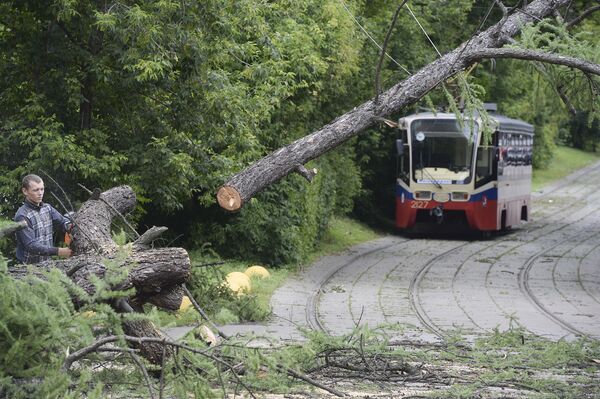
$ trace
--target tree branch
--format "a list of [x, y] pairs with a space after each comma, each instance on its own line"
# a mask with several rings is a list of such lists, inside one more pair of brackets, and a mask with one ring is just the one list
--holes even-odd
[[408, 0], [403, 0], [401, 4], [398, 7], [394, 15], [391, 23], [382, 46], [381, 53], [378, 64], [377, 65], [375, 79], [375, 100], [377, 103], [381, 89], [380, 84], [380, 74], [390, 37], [393, 30], [397, 21], [397, 19], [401, 10], [404, 6]]
[[[155, 398], [152, 386], [149, 375], [146, 368], [135, 353], [131, 352], [130, 351], [130, 355], [132, 359], [140, 369], [142, 372], [145, 381], [149, 391], [150, 399], [155, 399]], [[161, 372], [162, 374], [162, 369]]]
[[469, 61], [476, 61], [487, 58], [509, 58], [533, 61], [538, 61], [558, 65], [562, 65], [581, 70], [583, 72], [600, 75], [600, 64], [596, 64], [588, 61], [577, 58], [527, 49], [507, 48], [501, 48], [493, 49], [483, 49], [472, 51], [465, 55]]
[[210, 353], [215, 347], [210, 347], [206, 349], [199, 349], [183, 344], [161, 338], [153, 337], [138, 337], [126, 335], [119, 336], [113, 335], [99, 339], [90, 345], [75, 352], [66, 357], [63, 363], [62, 370], [67, 372], [74, 362], [83, 358], [89, 354], [96, 351], [103, 346], [109, 343], [116, 342], [122, 340], [139, 344], [146, 343], [155, 343], [183, 349], [206, 357], [224, 366], [232, 372], [238, 383], [242, 385], [249, 393], [252, 398], [256, 398], [252, 391], [247, 385], [243, 383], [234, 369], [234, 367], [222, 359]]
[[154, 226], [149, 229], [140, 236], [132, 243], [133, 247], [137, 247], [139, 249], [149, 249], [154, 240], [161, 236], [164, 232], [168, 230], [168, 228], [163, 226], [158, 227]]
[[578, 16], [570, 21], [566, 24], [566, 28], [569, 29], [578, 24], [582, 21], [589, 15], [596, 11], [600, 10], [600, 5], [598, 5], [589, 8], [585, 10]]
[[0, 228], [0, 238], [16, 232], [23, 229], [27, 227], [27, 222], [23, 220], [24, 221], [16, 222], [12, 222], [8, 223]]
[[319, 171], [315, 168], [309, 170], [303, 165], [298, 165], [295, 170], [295, 172], [296, 172], [302, 176], [309, 182], [311, 182], [318, 172]]
[[192, 294], [186, 286], [185, 284], [181, 284], [185, 293], [188, 297], [192, 303], [194, 307], [198, 312], [217, 332], [223, 339], [228, 339], [231, 337], [224, 332], [215, 324], [212, 321], [204, 311], [199, 305], [194, 298]]

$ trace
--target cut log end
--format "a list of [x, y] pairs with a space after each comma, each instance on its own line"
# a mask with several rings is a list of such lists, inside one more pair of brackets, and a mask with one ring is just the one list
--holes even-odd
[[243, 202], [240, 193], [234, 187], [230, 186], [222, 186], [218, 191], [217, 195], [217, 199], [220, 206], [224, 209], [228, 211], [233, 212], [238, 211], [242, 206]]

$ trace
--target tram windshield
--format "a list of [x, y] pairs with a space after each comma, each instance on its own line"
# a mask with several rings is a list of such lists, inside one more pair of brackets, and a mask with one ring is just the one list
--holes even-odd
[[440, 187], [444, 184], [468, 184], [472, 178], [472, 163], [478, 129], [477, 124], [466, 121], [463, 127], [454, 119], [422, 119], [413, 121], [410, 126], [412, 143], [412, 159], [413, 179], [418, 183], [430, 183]]

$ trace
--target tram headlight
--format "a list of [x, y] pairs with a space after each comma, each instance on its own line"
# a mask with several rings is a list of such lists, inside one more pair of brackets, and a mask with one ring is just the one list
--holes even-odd
[[469, 198], [469, 194], [466, 192], [452, 192], [452, 201], [467, 201]]
[[414, 196], [415, 199], [420, 200], [430, 200], [432, 195], [431, 191], [415, 191]]

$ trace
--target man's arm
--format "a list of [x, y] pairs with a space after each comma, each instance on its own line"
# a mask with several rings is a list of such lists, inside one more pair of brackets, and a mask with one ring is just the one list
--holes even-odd
[[[71, 230], [73, 223], [70, 219], [64, 216], [57, 211], [54, 207], [50, 206], [50, 213], [52, 220], [54, 226], [58, 228], [63, 232], [67, 232]], [[58, 256], [63, 257], [69, 257], [72, 255], [72, 251], [69, 247], [63, 248], [65, 247], [58, 247], [57, 252]]]
[[61, 232], [66, 232], [70, 230], [72, 226], [72, 221], [68, 218], [59, 213], [54, 207], [50, 206], [50, 214], [54, 227], [60, 229]]
[[39, 255], [49, 256], [54, 255], [58, 255], [58, 248], [51, 246], [46, 246], [36, 241], [35, 237], [35, 233], [33, 229], [29, 220], [24, 216], [17, 216], [14, 221], [18, 222], [24, 220], [27, 222], [27, 227], [21, 230], [16, 233], [17, 239], [24, 247], [27, 251]]

